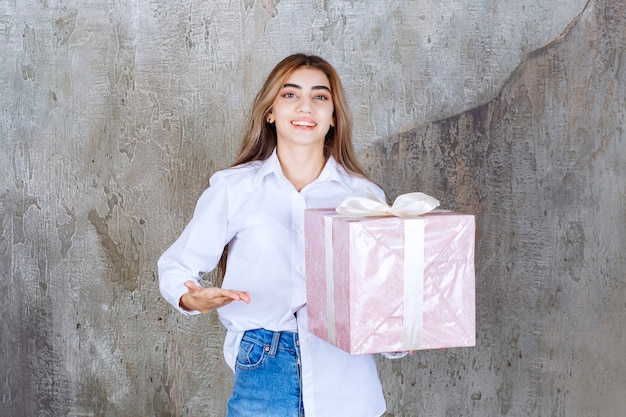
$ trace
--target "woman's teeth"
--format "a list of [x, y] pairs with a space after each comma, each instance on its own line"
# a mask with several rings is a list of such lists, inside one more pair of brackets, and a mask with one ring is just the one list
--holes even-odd
[[310, 127], [314, 127], [315, 125], [315, 123], [314, 122], [300, 121], [293, 121], [292, 124], [296, 126]]

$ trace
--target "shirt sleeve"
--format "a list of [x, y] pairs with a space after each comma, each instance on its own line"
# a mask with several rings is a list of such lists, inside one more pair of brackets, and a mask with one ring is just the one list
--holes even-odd
[[385, 193], [383, 189], [378, 185], [370, 180], [366, 179], [360, 179], [359, 184], [357, 191], [358, 195], [365, 197], [372, 193], [376, 196], [382, 201], [387, 202]]
[[188, 315], [200, 312], [183, 310], [179, 305], [180, 298], [188, 291], [184, 284], [187, 280], [192, 280], [198, 283], [202, 274], [212, 271], [216, 266], [223, 252], [225, 246], [231, 238], [228, 234], [228, 195], [225, 181], [216, 181], [202, 194], [197, 203], [192, 218], [176, 241], [163, 253], [158, 262], [158, 270], [160, 291], [165, 300], [182, 313]]

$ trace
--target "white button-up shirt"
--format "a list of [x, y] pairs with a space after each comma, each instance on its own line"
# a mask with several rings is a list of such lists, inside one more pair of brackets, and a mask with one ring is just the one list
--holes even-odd
[[383, 415], [386, 407], [373, 355], [351, 355], [307, 332], [304, 229], [304, 209], [335, 207], [345, 196], [356, 195], [365, 196], [368, 188], [373, 191], [384, 201], [384, 192], [369, 180], [348, 174], [331, 156], [318, 178], [298, 192], [283, 174], [275, 150], [270, 158], [217, 172], [211, 177], [210, 186], [199, 199], [192, 219], [180, 236], [161, 257], [158, 264], [161, 293], [166, 300], [184, 314], [199, 314], [180, 309], [179, 298], [188, 291], [183, 282], [191, 279], [197, 281], [203, 273], [213, 270], [221, 257], [224, 246], [228, 244], [228, 262], [222, 287], [250, 292], [251, 303], [233, 302], [217, 310], [227, 333], [224, 348], [226, 362], [233, 371], [243, 331], [260, 328], [276, 331], [299, 331], [302, 363], [303, 399], [306, 417], [373, 417]]

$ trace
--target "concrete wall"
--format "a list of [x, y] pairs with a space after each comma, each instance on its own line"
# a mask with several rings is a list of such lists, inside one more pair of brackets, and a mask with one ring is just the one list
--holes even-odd
[[626, 302], [626, 81], [626, 6], [623, 0], [487, 1], [288, 1], [258, 0], [193, 2], [189, 0], [140, 2], [0, 0], [0, 275], [0, 416], [222, 416], [232, 378], [221, 357], [222, 329], [214, 315], [185, 319], [159, 299], [155, 261], [182, 229], [211, 173], [232, 161], [246, 108], [268, 71], [285, 55], [298, 51], [318, 53], [333, 62], [342, 76], [355, 117], [355, 142], [365, 164], [390, 197], [416, 189], [437, 196], [445, 207], [477, 214], [477, 348], [419, 352], [397, 361], [379, 361], [390, 416], [587, 416], [620, 417], [626, 414], [626, 363], [624, 359]]

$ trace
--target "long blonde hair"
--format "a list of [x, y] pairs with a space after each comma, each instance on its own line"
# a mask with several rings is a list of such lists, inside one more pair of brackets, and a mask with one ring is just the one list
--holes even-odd
[[[352, 116], [347, 103], [341, 82], [334, 68], [325, 60], [318, 56], [299, 53], [284, 58], [270, 73], [255, 99], [246, 125], [239, 153], [232, 166], [258, 160], [262, 161], [270, 157], [277, 143], [275, 125], [268, 122], [267, 117], [276, 98], [290, 75], [296, 70], [303, 67], [317, 69], [323, 72], [329, 80], [333, 102], [335, 126], [330, 128], [325, 138], [324, 155], [326, 159], [331, 156], [348, 172], [358, 176], [367, 177], [356, 157], [352, 142]], [[228, 246], [226, 246], [218, 265], [219, 277], [219, 286], [225, 275]]]

